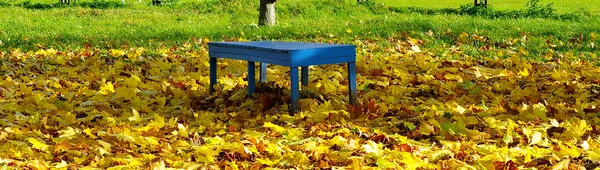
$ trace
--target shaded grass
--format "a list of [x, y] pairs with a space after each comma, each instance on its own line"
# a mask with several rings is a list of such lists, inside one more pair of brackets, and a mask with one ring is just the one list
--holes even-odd
[[[462, 5], [468, 4], [472, 4], [473, 0], [370, 0], [372, 1], [383, 4], [387, 6], [398, 7], [416, 7], [437, 9], [446, 8], [456, 8]], [[541, 3], [545, 4], [552, 3], [559, 13], [564, 13], [586, 11], [593, 13], [600, 13], [600, 4], [593, 0], [580, 0], [576, 1], [554, 0], [542, 0]], [[516, 10], [524, 7], [528, 0], [489, 0], [488, 3], [496, 9], [503, 10]], [[16, 4], [29, 1], [33, 3], [55, 3], [59, 0], [0, 0], [0, 2], [12, 3]], [[309, 3], [310, 0], [285, 0], [278, 3], [287, 3], [289, 2], [294, 4], [301, 3]], [[201, 3], [211, 0], [176, 0], [181, 3]], [[131, 4], [139, 4], [139, 0], [125, 0], [126, 3]], [[92, 2], [95, 0], [75, 0], [78, 2]], [[150, 4], [151, 0], [143, 0], [141, 4]], [[107, 0], [109, 1], [122, 2], [119, 0]]]
[[[448, 8], [455, 8], [467, 4], [471, 4], [474, 2], [471, 0], [374, 0], [376, 2], [395, 7], [412, 7], [431, 8], [435, 9]], [[541, 3], [546, 4], [552, 3], [559, 13], [564, 13], [586, 11], [593, 13], [600, 13], [600, 4], [593, 0], [580, 0], [576, 1], [556, 0], [542, 0]], [[515, 10], [520, 9], [524, 7], [528, 0], [488, 0], [488, 4], [496, 9], [503, 10]]]

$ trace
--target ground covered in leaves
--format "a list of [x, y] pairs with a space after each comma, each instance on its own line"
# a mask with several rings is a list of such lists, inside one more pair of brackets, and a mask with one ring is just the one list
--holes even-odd
[[[302, 112], [289, 115], [288, 68], [269, 65], [268, 74], [269, 83], [259, 84], [252, 100], [246, 96], [246, 62], [220, 59], [219, 85], [215, 94], [209, 95], [207, 40], [198, 40], [176, 47], [160, 49], [137, 48], [102, 50], [91, 48], [69, 51], [46, 49], [25, 52], [17, 50], [1, 52], [0, 105], [0, 167], [57, 168], [61, 169], [98, 168], [207, 168], [211, 169], [316, 168], [337, 168], [360, 169], [370, 168], [443, 169], [460, 167], [482, 169], [552, 168], [557, 169], [596, 168], [600, 163], [600, 131], [597, 127], [600, 114], [600, 70], [595, 54], [548, 50], [535, 61], [522, 59], [528, 51], [509, 47], [520, 40], [507, 41], [504, 47], [474, 49], [484, 51], [492, 57], [474, 57], [466, 54], [461, 46], [422, 48], [422, 41], [402, 36], [383, 40], [356, 40], [358, 81], [360, 105], [348, 106], [346, 69], [343, 65], [311, 66], [310, 84], [302, 89]], [[465, 34], [466, 42], [482, 37]]]

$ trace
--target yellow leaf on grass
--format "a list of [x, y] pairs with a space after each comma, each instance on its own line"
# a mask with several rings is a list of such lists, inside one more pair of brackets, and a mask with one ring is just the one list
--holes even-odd
[[46, 143], [35, 138], [31, 137], [27, 138], [26, 140], [31, 143], [33, 148], [45, 151], [46, 149], [47, 151], [48, 145]]
[[271, 129], [271, 130], [276, 132], [281, 133], [285, 132], [285, 128], [282, 127], [269, 122], [265, 122], [267, 123], [264, 123], [263, 127]]
[[518, 72], [519, 74], [520, 75], [525, 77], [529, 75], [529, 72], [527, 68], [524, 68], [524, 70]]
[[126, 53], [125, 51], [117, 49], [111, 49], [110, 52], [111, 56], [117, 57], [121, 57], [125, 55]]

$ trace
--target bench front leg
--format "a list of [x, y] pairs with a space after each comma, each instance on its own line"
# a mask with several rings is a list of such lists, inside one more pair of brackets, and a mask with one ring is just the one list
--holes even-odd
[[298, 110], [299, 110], [299, 94], [298, 69], [297, 67], [290, 67], [291, 88], [291, 112], [294, 113]]
[[357, 98], [357, 94], [356, 75], [356, 67], [355, 62], [350, 62], [346, 65], [348, 66], [349, 92], [350, 101], [352, 105], [356, 105], [358, 103]]
[[217, 82], [217, 58], [210, 57], [210, 76], [209, 94], [212, 94], [214, 91], [214, 86]]
[[251, 97], [251, 94], [255, 92], [255, 62], [251, 61], [248, 61], [248, 78], [247, 76], [248, 82], [248, 97], [252, 98]]

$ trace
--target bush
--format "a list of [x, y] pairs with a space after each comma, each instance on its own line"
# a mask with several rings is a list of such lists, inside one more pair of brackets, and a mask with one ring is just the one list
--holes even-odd
[[13, 5], [9, 3], [4, 1], [0, 1], [0, 7], [6, 7], [11, 6]]

